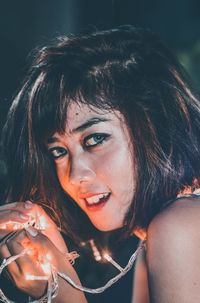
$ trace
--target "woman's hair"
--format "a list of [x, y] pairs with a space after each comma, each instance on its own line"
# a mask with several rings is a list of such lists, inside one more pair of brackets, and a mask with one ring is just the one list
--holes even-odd
[[72, 234], [78, 232], [78, 222], [81, 227], [81, 218], [85, 219], [84, 214], [68, 196], [63, 193], [58, 181], [54, 164], [45, 146], [48, 138], [55, 132], [63, 133], [65, 128], [67, 107], [71, 102], [82, 103], [111, 111], [118, 110], [124, 115], [133, 140], [136, 186], [132, 204], [125, 219], [125, 225], [129, 233], [138, 228], [147, 228], [153, 217], [165, 206], [167, 202], [176, 199], [177, 194], [186, 187], [194, 187], [199, 185], [200, 159], [200, 111], [199, 102], [192, 93], [183, 70], [172, 54], [168, 50], [151, 31], [129, 26], [122, 26], [116, 29], [96, 32], [88, 35], [59, 38], [57, 44], [42, 48], [34, 61], [24, 84], [11, 106], [3, 133], [3, 141], [9, 177], [9, 200], [25, 200], [42, 201], [54, 208], [61, 218], [65, 230]]

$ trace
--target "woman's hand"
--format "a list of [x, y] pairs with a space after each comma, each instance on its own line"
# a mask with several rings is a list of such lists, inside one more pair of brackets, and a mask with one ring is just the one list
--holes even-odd
[[68, 252], [67, 246], [66, 245], [55, 223], [50, 218], [46, 213], [41, 206], [34, 204], [34, 207], [30, 210], [29, 215], [34, 218], [35, 218], [36, 221], [35, 228], [41, 231], [41, 233], [48, 237], [61, 252], [64, 253]]
[[66, 252], [68, 251], [65, 243], [57, 227], [53, 221], [49, 217], [45, 212], [42, 207], [30, 202], [29, 200], [25, 202], [19, 202], [11, 203], [4, 205], [0, 207], [0, 241], [10, 233], [10, 232], [22, 229], [26, 226], [28, 222], [35, 222], [36, 227], [41, 230], [42, 233], [48, 237], [61, 252]]
[[0, 206], [0, 241], [10, 233], [15, 230], [23, 228], [23, 224], [27, 223], [29, 219], [30, 215], [29, 215], [34, 206], [34, 204], [29, 201], [25, 201], [27, 202], [17, 202], [6, 204], [2, 206]]
[[[8, 271], [17, 287], [26, 293], [36, 298], [40, 297], [45, 293], [47, 285], [47, 281], [31, 281], [26, 279], [28, 273], [35, 276], [44, 276], [48, 273], [45, 273], [43, 263], [47, 267], [53, 264], [58, 270], [70, 276], [76, 283], [81, 284], [75, 271], [62, 252], [44, 235], [32, 227], [28, 227], [27, 230], [22, 230], [17, 232], [13, 235], [4, 243], [0, 247], [0, 254], [5, 258], [21, 253], [26, 248], [27, 254], [19, 258], [7, 266]], [[57, 303], [67, 302], [72, 303], [85, 303], [87, 302], [84, 295], [81, 291], [77, 290], [60, 278], [58, 279], [59, 285], [59, 291], [57, 296], [53, 301]]]

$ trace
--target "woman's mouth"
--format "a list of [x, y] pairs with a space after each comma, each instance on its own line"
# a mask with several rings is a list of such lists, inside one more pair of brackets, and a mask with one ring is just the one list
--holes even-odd
[[110, 197], [110, 193], [101, 193], [103, 194], [99, 194], [91, 196], [87, 198], [84, 198], [84, 200], [86, 204], [87, 208], [90, 208], [88, 209], [96, 211], [98, 210], [104, 206], [106, 204]]

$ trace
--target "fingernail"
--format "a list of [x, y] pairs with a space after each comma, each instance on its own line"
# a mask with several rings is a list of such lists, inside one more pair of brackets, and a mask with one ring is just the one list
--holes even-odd
[[32, 227], [27, 227], [26, 230], [28, 236], [29, 234], [33, 237], [36, 237], [38, 235], [38, 231]]
[[26, 215], [21, 213], [20, 216], [21, 219], [26, 220], [30, 217]]
[[30, 209], [33, 208], [33, 203], [30, 201], [26, 201], [25, 203], [25, 207], [26, 209]]

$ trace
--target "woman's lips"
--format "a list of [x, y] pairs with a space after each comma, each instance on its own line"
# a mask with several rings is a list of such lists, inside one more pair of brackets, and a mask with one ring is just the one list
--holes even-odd
[[99, 201], [99, 202], [92, 203], [88, 203], [88, 201], [84, 198], [85, 203], [87, 208], [91, 211], [97, 211], [101, 209], [108, 201], [110, 197], [110, 192], [106, 197], [102, 197]]

